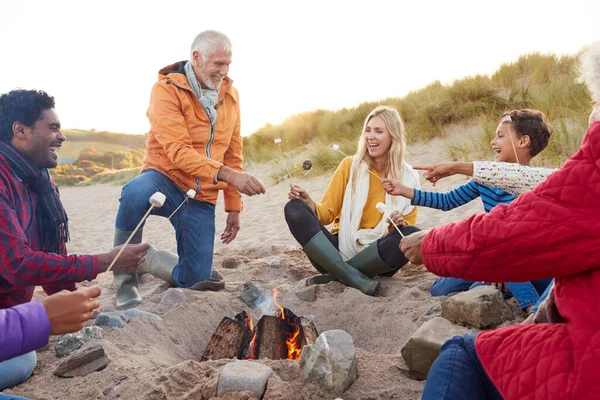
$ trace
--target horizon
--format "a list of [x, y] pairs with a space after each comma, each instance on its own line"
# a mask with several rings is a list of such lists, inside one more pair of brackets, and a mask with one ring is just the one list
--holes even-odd
[[[55, 97], [62, 124], [68, 129], [106, 132], [145, 134], [150, 127], [145, 114], [158, 69], [189, 57], [189, 47], [196, 34], [205, 29], [220, 30], [229, 36], [233, 45], [233, 61], [229, 74], [240, 93], [243, 137], [268, 124], [275, 125], [294, 115], [319, 109], [332, 110], [355, 107], [364, 102], [404, 96], [437, 80], [445, 84], [476, 74], [490, 75], [504, 63], [514, 62], [522, 55], [538, 52], [543, 54], [572, 55], [600, 37], [594, 30], [596, 16], [600, 11], [600, 2], [573, 1], [567, 9], [559, 1], [504, 2], [501, 7], [469, 0], [450, 3], [435, 1], [424, 4], [404, 4], [375, 0], [362, 8], [339, 1], [323, 2], [309, 1], [282, 4], [271, 0], [250, 4], [237, 0], [231, 2], [230, 12], [213, 12], [210, 23], [182, 23], [181, 19], [166, 17], [162, 3], [148, 1], [141, 8], [135, 3], [110, 0], [99, 5], [82, 4], [74, 1], [24, 1], [18, 4], [3, 4], [4, 15], [27, 15], [27, 25], [14, 17], [0, 26], [0, 35], [14, 39], [0, 43], [0, 48], [12, 61], [0, 64], [0, 93], [19, 87], [44, 90]], [[199, 2], [183, 2], [179, 7], [188, 15], [201, 14], [209, 8]]]

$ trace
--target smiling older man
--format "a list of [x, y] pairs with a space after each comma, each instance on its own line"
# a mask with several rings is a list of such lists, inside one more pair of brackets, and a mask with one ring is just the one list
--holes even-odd
[[[228, 214], [225, 229], [220, 238], [226, 245], [235, 238], [239, 229], [239, 214], [242, 209], [241, 193], [252, 195], [264, 193], [265, 187], [253, 176], [242, 172], [242, 140], [240, 134], [240, 114], [239, 95], [228, 75], [232, 55], [230, 41], [224, 34], [214, 31], [203, 31], [192, 42], [190, 60], [178, 62], [160, 70], [157, 82], [152, 89], [150, 104], [147, 113], [151, 126], [147, 143], [142, 173], [123, 188], [116, 223], [115, 244], [124, 243], [146, 212], [150, 195], [159, 190], [168, 197], [163, 207], [152, 211], [154, 215], [169, 217], [185, 199], [189, 190], [196, 192], [195, 198], [190, 200], [169, 219], [176, 231], [178, 257], [172, 253], [151, 249], [143, 270], [174, 285], [199, 290], [214, 290], [224, 287], [221, 278], [212, 273], [215, 227], [215, 206], [219, 190], [223, 190], [225, 210]], [[119, 310], [133, 307], [142, 301], [138, 289], [138, 273], [115, 273], [117, 292], [116, 305]], [[142, 233], [140, 229], [133, 239], [134, 243], [141, 241]]]

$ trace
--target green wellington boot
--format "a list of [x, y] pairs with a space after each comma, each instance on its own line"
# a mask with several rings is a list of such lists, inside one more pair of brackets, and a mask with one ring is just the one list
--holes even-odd
[[370, 279], [356, 269], [344, 262], [339, 252], [335, 247], [328, 239], [323, 232], [319, 232], [304, 246], [303, 250], [307, 255], [332, 275], [347, 285], [359, 289], [364, 293], [371, 296], [375, 294], [379, 288], [380, 284], [378, 281]]
[[[377, 249], [377, 241], [375, 241], [361, 252], [346, 262], [367, 276], [371, 278], [375, 276], [384, 274], [396, 270], [386, 264], [380, 256]], [[306, 283], [307, 286], [318, 284], [325, 284], [337, 280], [332, 274], [326, 273], [328, 274], [317, 275], [307, 278]]]
[[381, 275], [395, 270], [385, 263], [378, 253], [377, 241], [375, 241], [352, 258], [346, 261], [349, 264], [367, 276], [371, 278], [377, 275]]
[[150, 246], [145, 258], [143, 265], [138, 271], [139, 276], [148, 273], [167, 282], [173, 286], [176, 286], [172, 276], [174, 270], [178, 262], [178, 256], [170, 251], [160, 250]]
[[[116, 296], [116, 308], [119, 310], [125, 310], [139, 305], [142, 301], [138, 285], [138, 276], [137, 272], [127, 273], [121, 273], [113, 272], [117, 291]], [[114, 239], [114, 247], [125, 243], [131, 232], [127, 231], [121, 231], [116, 228]], [[132, 244], [136, 244], [141, 243], [142, 237], [142, 231], [138, 230], [130, 242]]]

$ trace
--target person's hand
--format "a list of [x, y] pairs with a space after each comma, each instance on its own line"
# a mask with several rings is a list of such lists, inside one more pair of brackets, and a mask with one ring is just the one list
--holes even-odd
[[401, 212], [396, 210], [389, 214], [388, 219], [390, 225], [392, 225], [392, 220], [395, 225], [399, 227], [405, 225], [405, 222], [403, 216]]
[[224, 244], [228, 244], [235, 239], [240, 228], [239, 212], [235, 211], [232, 211], [228, 213], [226, 223], [226, 227], [221, 235], [221, 239]]
[[454, 175], [453, 168], [454, 163], [450, 162], [444, 162], [435, 164], [420, 166], [414, 166], [413, 168], [416, 170], [424, 170], [423, 177], [430, 182], [434, 186], [441, 179], [450, 176]]
[[[141, 243], [139, 244], [131, 244], [127, 245], [117, 260], [112, 269], [112, 271], [119, 273], [128, 273], [133, 272], [142, 267], [147, 252], [150, 246], [148, 243]], [[123, 245], [114, 247], [110, 252], [100, 255], [99, 254], [100, 266], [100, 272], [104, 272], [116, 257]]]
[[299, 199], [303, 201], [310, 207], [314, 210], [314, 202], [308, 193], [304, 188], [299, 185], [295, 184], [290, 184], [290, 190], [288, 193], [288, 197], [290, 200]]
[[522, 320], [521, 324], [533, 324], [536, 314], [534, 313], [529, 313], [528, 317], [523, 321]]
[[412, 264], [417, 265], [422, 264], [421, 248], [422, 242], [425, 237], [429, 231], [425, 230], [416, 232], [405, 237], [400, 241], [400, 250], [404, 255]]
[[414, 198], [414, 189], [408, 187], [402, 184], [401, 180], [391, 179], [382, 179], [382, 185], [386, 192], [391, 195], [401, 196], [406, 197], [411, 199]]
[[80, 330], [84, 327], [84, 323], [92, 316], [94, 310], [100, 306], [100, 301], [96, 299], [101, 293], [100, 287], [90, 287], [72, 292], [64, 290], [60, 292], [44, 298], [40, 302], [45, 308], [51, 325], [50, 334], [55, 335], [76, 332]]
[[236, 171], [229, 183], [234, 186], [236, 190], [248, 196], [251, 196], [259, 194], [263, 194], [267, 191], [264, 186], [258, 179], [251, 175], [246, 173]]

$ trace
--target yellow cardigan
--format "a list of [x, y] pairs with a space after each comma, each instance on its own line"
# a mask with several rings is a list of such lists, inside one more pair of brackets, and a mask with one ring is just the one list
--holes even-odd
[[[320, 202], [315, 204], [318, 219], [324, 225], [328, 225], [334, 222], [332, 233], [337, 234], [339, 230], [339, 223], [346, 186], [349, 180], [353, 157], [345, 157], [336, 170]], [[376, 209], [377, 202], [385, 202], [385, 197], [386, 193], [379, 179], [371, 174], [369, 174], [370, 178], [368, 199], [364, 207], [359, 229], [371, 229], [377, 226], [382, 218], [382, 214]], [[415, 225], [417, 216], [417, 207], [415, 207], [409, 214], [404, 216], [405, 223], [408, 225]], [[372, 169], [373, 173], [378, 173]]]

